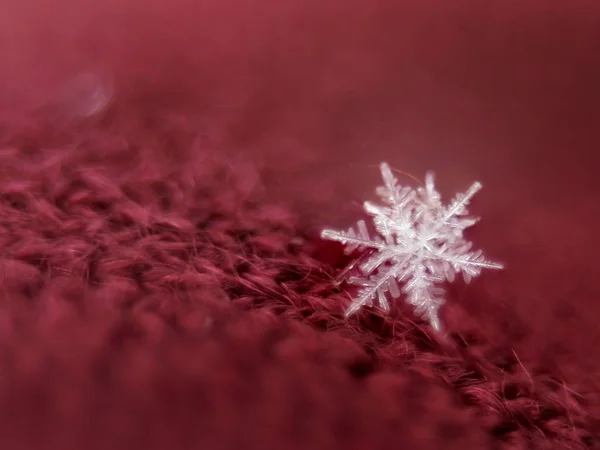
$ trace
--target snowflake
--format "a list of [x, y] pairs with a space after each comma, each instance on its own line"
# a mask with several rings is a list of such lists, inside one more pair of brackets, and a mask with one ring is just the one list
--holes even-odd
[[347, 231], [323, 230], [322, 238], [339, 242], [346, 246], [346, 255], [358, 250], [364, 250], [362, 257], [352, 263], [339, 275], [342, 279], [347, 273], [358, 272], [358, 276], [352, 276], [347, 279], [349, 283], [360, 287], [357, 296], [345, 313], [348, 317], [362, 307], [376, 303], [387, 312], [390, 308], [386, 295], [396, 299], [404, 292], [408, 303], [415, 306], [415, 313], [427, 320], [437, 332], [441, 329], [438, 311], [444, 300], [444, 291], [438, 284], [445, 281], [452, 282], [459, 271], [467, 283], [484, 269], [502, 269], [501, 264], [485, 260], [480, 250], [471, 250], [472, 244], [463, 237], [464, 230], [474, 225], [479, 219], [467, 217], [467, 204], [482, 187], [477, 181], [464, 194], [458, 194], [448, 206], [442, 204], [440, 194], [435, 190], [433, 173], [427, 173], [425, 186], [415, 189], [400, 186], [387, 163], [381, 163], [381, 169], [384, 185], [376, 189], [383, 205], [366, 202], [363, 209], [372, 217], [378, 236], [371, 238], [364, 221], [359, 221], [355, 230], [352, 226]]

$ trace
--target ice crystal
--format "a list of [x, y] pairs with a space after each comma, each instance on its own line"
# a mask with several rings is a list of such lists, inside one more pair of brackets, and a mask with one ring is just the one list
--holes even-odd
[[347, 254], [357, 251], [363, 251], [362, 256], [346, 268], [339, 277], [343, 278], [348, 274], [347, 282], [359, 286], [357, 296], [346, 311], [346, 317], [357, 312], [361, 307], [376, 304], [386, 312], [390, 308], [387, 297], [397, 298], [404, 294], [407, 302], [415, 306], [415, 313], [427, 320], [436, 331], [440, 331], [441, 327], [438, 311], [444, 300], [444, 290], [438, 285], [445, 281], [452, 282], [459, 272], [467, 283], [484, 269], [501, 269], [502, 265], [485, 259], [480, 250], [472, 250], [472, 244], [463, 237], [464, 230], [474, 225], [479, 219], [467, 216], [467, 206], [472, 198], [482, 187], [477, 181], [464, 193], [456, 195], [449, 205], [444, 205], [434, 185], [434, 174], [429, 172], [426, 176], [425, 186], [415, 189], [399, 185], [387, 163], [380, 166], [384, 184], [376, 190], [383, 204], [365, 203], [363, 208], [372, 217], [377, 236], [371, 237], [365, 222], [361, 221], [346, 231], [322, 230], [322, 238], [343, 243]]

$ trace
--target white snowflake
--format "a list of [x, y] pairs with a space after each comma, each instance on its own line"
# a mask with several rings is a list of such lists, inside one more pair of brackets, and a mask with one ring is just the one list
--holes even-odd
[[442, 204], [440, 194], [435, 190], [433, 173], [427, 173], [425, 186], [415, 189], [400, 186], [387, 163], [381, 163], [381, 169], [384, 185], [376, 189], [384, 205], [366, 202], [363, 207], [373, 218], [374, 227], [379, 235], [371, 238], [364, 221], [359, 221], [356, 230], [352, 227], [345, 231], [323, 230], [321, 236], [325, 239], [341, 242], [347, 254], [360, 250], [365, 251], [361, 258], [352, 263], [339, 276], [343, 278], [348, 273], [356, 272], [358, 276], [351, 276], [346, 281], [360, 287], [357, 297], [346, 311], [347, 317], [366, 305], [373, 305], [376, 300], [379, 307], [386, 311], [390, 309], [386, 294], [396, 298], [405, 293], [407, 302], [415, 306], [415, 313], [427, 320], [437, 332], [441, 329], [438, 311], [443, 302], [444, 291], [438, 284], [444, 281], [452, 282], [459, 271], [467, 283], [484, 269], [502, 269], [501, 264], [485, 260], [480, 250], [471, 250], [472, 244], [464, 238], [463, 231], [476, 223], [478, 219], [467, 216], [467, 204], [482, 187], [477, 181], [464, 194], [458, 194], [447, 207]]

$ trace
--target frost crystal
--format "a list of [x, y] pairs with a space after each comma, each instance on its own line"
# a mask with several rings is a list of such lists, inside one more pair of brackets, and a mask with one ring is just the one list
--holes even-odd
[[437, 332], [441, 329], [438, 311], [443, 302], [443, 290], [438, 284], [444, 281], [453, 282], [456, 274], [460, 272], [467, 283], [484, 269], [501, 269], [503, 265], [485, 260], [480, 250], [471, 250], [472, 244], [464, 238], [463, 231], [476, 223], [478, 219], [467, 216], [467, 204], [482, 187], [477, 181], [464, 194], [458, 194], [448, 206], [443, 205], [434, 185], [433, 173], [427, 173], [425, 186], [415, 189], [400, 186], [387, 163], [381, 163], [381, 169], [384, 185], [376, 189], [383, 205], [366, 202], [363, 207], [372, 218], [378, 236], [370, 237], [365, 221], [359, 221], [356, 228], [351, 227], [347, 231], [323, 230], [322, 238], [339, 242], [345, 245], [347, 255], [359, 249], [364, 251], [362, 257], [348, 266], [339, 277], [354, 272], [357, 276], [350, 276], [346, 281], [360, 287], [357, 297], [346, 311], [346, 316], [353, 314], [363, 306], [377, 303], [384, 311], [389, 311], [389, 305], [386, 295], [396, 298], [405, 293], [407, 302], [415, 306], [415, 313], [428, 321]]

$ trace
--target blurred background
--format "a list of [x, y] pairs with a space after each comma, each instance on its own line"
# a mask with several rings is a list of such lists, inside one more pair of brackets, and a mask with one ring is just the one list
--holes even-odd
[[[435, 170], [441, 192], [449, 197], [478, 179], [485, 186], [472, 210], [484, 218], [474, 233], [488, 255], [507, 264], [503, 281], [495, 283], [487, 294], [510, 306], [515, 323], [526, 323], [534, 337], [521, 346], [520, 354], [546, 354], [560, 362], [560, 356], [593, 374], [600, 369], [598, 318], [600, 292], [594, 280], [598, 272], [599, 162], [600, 3], [593, 0], [469, 1], [413, 0], [266, 0], [172, 1], [4, 0], [0, 9], [0, 113], [5, 130], [33, 119], [58, 127], [83, 121], [137, 136], [167, 126], [174, 117], [182, 118], [214, 151], [236, 154], [262, 169], [266, 200], [289, 204], [310, 232], [325, 226], [346, 226], [360, 215], [361, 202], [372, 197], [379, 178], [377, 166], [384, 159], [402, 173], [399, 180], [412, 183], [428, 170]], [[472, 314], [495, 314], [473, 303]]]

